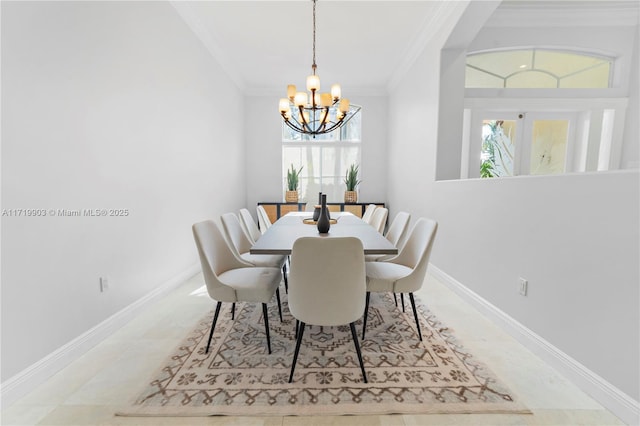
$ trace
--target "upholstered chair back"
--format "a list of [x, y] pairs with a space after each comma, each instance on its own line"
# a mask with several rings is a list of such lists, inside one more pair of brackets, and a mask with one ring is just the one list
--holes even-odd
[[352, 237], [332, 238], [304, 237], [295, 241], [292, 252], [289, 279], [289, 308], [295, 318], [307, 324], [330, 326], [348, 324], [362, 317], [365, 305], [366, 281], [363, 246], [359, 239]]

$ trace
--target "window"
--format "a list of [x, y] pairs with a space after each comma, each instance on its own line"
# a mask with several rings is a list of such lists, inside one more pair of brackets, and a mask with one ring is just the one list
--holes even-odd
[[532, 175], [542, 175], [564, 173], [573, 170], [576, 147], [574, 133], [578, 120], [578, 114], [569, 112], [542, 113], [538, 112], [514, 113], [506, 111], [492, 111], [478, 110], [473, 114], [471, 140], [473, 145], [470, 150], [471, 165], [470, 177], [480, 177], [484, 178], [512, 176], [527, 174]]
[[286, 173], [292, 163], [296, 169], [303, 168], [300, 176], [299, 199], [304, 202], [316, 202], [318, 192], [326, 193], [328, 201], [337, 202], [344, 198], [344, 185], [343, 180], [347, 170], [351, 164], [360, 164], [361, 150], [361, 112], [359, 112], [341, 128], [327, 134], [319, 135], [315, 138], [295, 132], [283, 123], [282, 146], [282, 174], [283, 194], [286, 187]]
[[626, 99], [617, 97], [612, 86], [614, 59], [585, 53], [535, 48], [472, 52], [467, 55], [465, 85], [465, 118], [460, 178], [483, 177], [487, 178], [523, 175], [543, 175], [573, 172], [617, 169], [620, 160], [626, 103]]
[[534, 48], [476, 53], [467, 56], [466, 75], [465, 87], [470, 88], [610, 88], [612, 59], [582, 53], [540, 49]]

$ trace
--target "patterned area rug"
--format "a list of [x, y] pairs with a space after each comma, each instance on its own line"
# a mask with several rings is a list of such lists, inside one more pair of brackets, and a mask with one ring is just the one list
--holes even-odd
[[[272, 353], [268, 356], [260, 304], [237, 304], [235, 320], [231, 320], [230, 304], [223, 305], [209, 353], [205, 355], [205, 348], [214, 311], [201, 320], [184, 341], [167, 360], [132, 406], [116, 414], [133, 416], [274, 415], [433, 413], [529, 413], [495, 377], [455, 341], [454, 337], [420, 301], [416, 300], [420, 315], [423, 341], [419, 342], [412, 312], [409, 303], [405, 313], [395, 305], [392, 294], [372, 294], [366, 338], [360, 341], [369, 383], [364, 383], [348, 325], [337, 327], [310, 326], [306, 329], [292, 385], [288, 381], [295, 343], [295, 321], [288, 311], [285, 295], [282, 291], [284, 321], [280, 322], [275, 301], [268, 306]], [[360, 320], [356, 325], [360, 339], [362, 324]]]

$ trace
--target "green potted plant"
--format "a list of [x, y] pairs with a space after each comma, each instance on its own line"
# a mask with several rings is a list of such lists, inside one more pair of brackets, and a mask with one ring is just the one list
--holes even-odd
[[357, 203], [357, 193], [356, 188], [362, 181], [358, 180], [359, 166], [355, 164], [351, 164], [345, 175], [344, 181], [346, 188], [344, 199], [345, 203]]
[[292, 163], [291, 165], [291, 169], [287, 171], [287, 190], [285, 194], [285, 202], [298, 203], [298, 194], [299, 178], [301, 171], [303, 167], [296, 171]]

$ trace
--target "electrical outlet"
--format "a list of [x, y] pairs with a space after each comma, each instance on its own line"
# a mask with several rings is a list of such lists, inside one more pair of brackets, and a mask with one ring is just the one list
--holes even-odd
[[523, 296], [527, 296], [528, 286], [528, 282], [527, 280], [523, 278], [519, 278], [519, 294]]
[[109, 288], [109, 281], [108, 277], [100, 277], [100, 291], [103, 292], [107, 291]]

